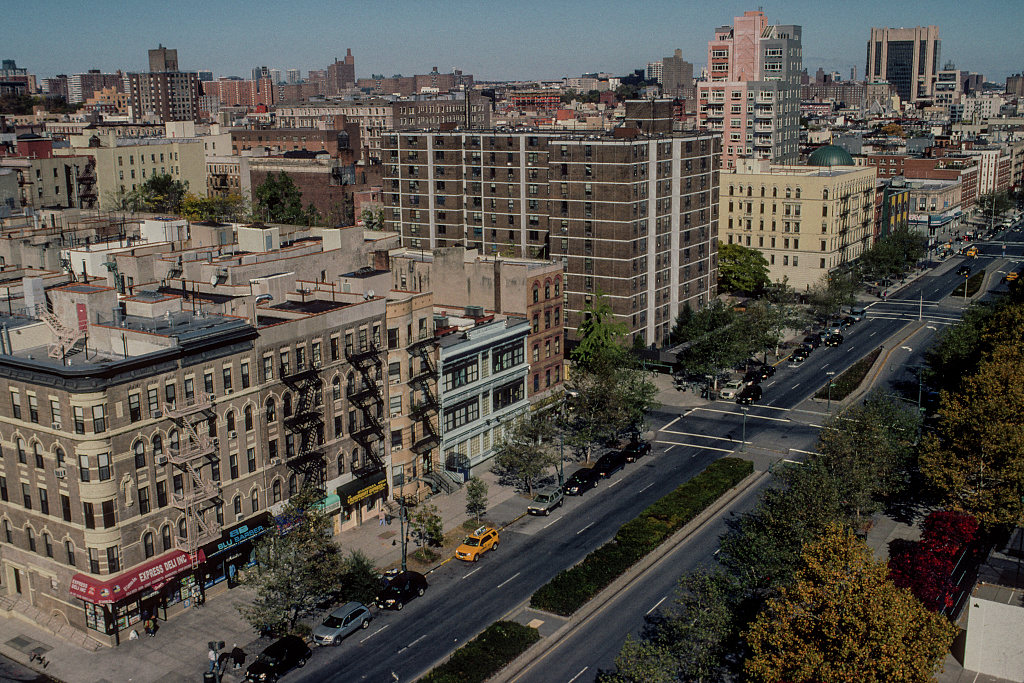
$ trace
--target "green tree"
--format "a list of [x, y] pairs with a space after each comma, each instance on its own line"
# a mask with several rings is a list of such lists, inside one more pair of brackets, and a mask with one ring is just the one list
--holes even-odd
[[188, 192], [183, 199], [180, 206], [180, 216], [193, 221], [237, 221], [249, 219], [250, 210], [245, 199], [239, 195], [203, 197]]
[[318, 505], [322, 494], [312, 486], [305, 486], [287, 502], [281, 517], [291, 522], [284, 532], [274, 531], [263, 536], [256, 545], [253, 552], [258, 568], [246, 573], [244, 583], [252, 588], [254, 595], [252, 603], [239, 607], [241, 614], [255, 630], [279, 634], [293, 632], [301, 620], [315, 613], [317, 606], [324, 600], [338, 594], [342, 586], [345, 563], [338, 546], [333, 542], [331, 521]]
[[933, 680], [957, 630], [946, 618], [929, 612], [907, 589], [897, 589], [888, 576], [886, 563], [874, 560], [867, 545], [848, 529], [832, 526], [821, 539], [811, 543], [804, 549], [794, 583], [768, 602], [745, 635], [751, 653], [743, 666], [748, 679], [754, 682], [779, 682], [922, 683]]
[[366, 554], [359, 550], [352, 550], [344, 561], [339, 601], [357, 601], [368, 605], [376, 598], [380, 585], [380, 578], [374, 563]]
[[174, 179], [170, 174], [158, 174], [150, 178], [133, 190], [125, 194], [120, 208], [136, 211], [179, 213], [188, 190], [188, 182]]
[[1004, 191], [995, 193], [989, 193], [982, 195], [978, 198], [978, 205], [980, 213], [983, 216], [998, 215], [1007, 211], [1013, 208], [1014, 204], [1008, 192]]
[[731, 292], [752, 295], [760, 293], [770, 282], [768, 271], [768, 262], [760, 251], [737, 244], [725, 244], [719, 241], [718, 252], [718, 285], [719, 291]]
[[487, 502], [488, 488], [486, 482], [474, 475], [467, 483], [466, 488], [466, 513], [474, 517], [478, 523], [481, 517], [487, 510]]
[[385, 226], [384, 217], [384, 211], [383, 207], [377, 207], [364, 209], [361, 213], [361, 218], [366, 229], [377, 230], [383, 230]]
[[837, 272], [823, 276], [820, 282], [811, 289], [808, 299], [814, 314], [821, 317], [825, 317], [837, 315], [843, 306], [852, 305], [855, 300], [855, 295], [859, 288], [858, 280], [850, 273]]
[[673, 344], [682, 345], [677, 355], [677, 362], [686, 373], [716, 377], [724, 369], [734, 366], [749, 357], [759, 346], [748, 337], [749, 330], [741, 319], [741, 313], [718, 299], [694, 313], [686, 306], [677, 319], [671, 337]]
[[411, 535], [419, 547], [440, 547], [443, 543], [443, 521], [436, 506], [424, 502], [418, 506], [411, 518], [410, 523]]
[[926, 357], [930, 371], [928, 380], [938, 388], [958, 392], [964, 379], [975, 374], [982, 360], [989, 357], [997, 347], [1010, 345], [1024, 346], [1024, 305], [1010, 296], [991, 302], [981, 302], [973, 304], [965, 311], [957, 323], [941, 332], [938, 343], [928, 350]]
[[253, 193], [256, 214], [268, 222], [296, 225], [308, 224], [315, 215], [315, 209], [311, 206], [307, 209], [302, 209], [302, 194], [288, 174], [282, 171], [276, 175], [272, 172], [268, 174], [263, 183], [256, 187]]
[[557, 462], [557, 456], [546, 442], [554, 435], [554, 426], [547, 416], [536, 412], [531, 412], [515, 420], [505, 431], [504, 436], [497, 447], [492, 470], [501, 477], [511, 480], [532, 495], [535, 482], [547, 473], [550, 468]]
[[595, 364], [603, 363], [611, 349], [621, 347], [627, 329], [624, 323], [615, 320], [613, 311], [605, 295], [599, 291], [591, 303], [586, 305], [583, 314], [583, 320], [578, 329], [579, 342], [570, 354], [574, 367], [585, 371]]

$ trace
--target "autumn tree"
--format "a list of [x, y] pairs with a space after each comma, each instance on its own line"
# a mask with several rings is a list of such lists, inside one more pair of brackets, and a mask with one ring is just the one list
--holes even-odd
[[718, 285], [719, 291], [731, 292], [751, 295], [758, 294], [771, 282], [768, 273], [768, 262], [759, 250], [736, 244], [726, 244], [719, 241], [718, 250]]
[[1024, 424], [1020, 421], [1024, 410], [1024, 348], [1009, 344], [996, 347], [988, 357], [980, 362], [977, 373], [965, 379], [961, 392], [944, 392], [941, 399], [938, 428], [924, 440], [920, 460], [922, 473], [942, 494], [947, 508], [971, 514], [983, 524], [1020, 524], [1024, 510], [1020, 499], [1024, 488]]
[[792, 586], [784, 587], [779, 596], [768, 601], [745, 635], [750, 653], [744, 664], [745, 675], [753, 682], [922, 683], [933, 680], [957, 630], [946, 618], [930, 613], [906, 589], [898, 589], [888, 578], [886, 565], [874, 559], [868, 546], [848, 529], [832, 525], [821, 539], [805, 546]]

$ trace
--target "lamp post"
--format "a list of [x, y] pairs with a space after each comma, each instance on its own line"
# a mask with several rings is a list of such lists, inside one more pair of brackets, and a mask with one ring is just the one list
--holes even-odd
[[745, 451], [746, 435], [746, 422], [747, 414], [749, 410], [749, 406], [740, 406], [743, 414], [742, 431], [742, 437], [740, 450], [741, 452]]
[[560, 487], [564, 486], [564, 434], [566, 426], [566, 414], [569, 408], [569, 401], [578, 398], [579, 394], [576, 390], [565, 390], [563, 401], [560, 408], [559, 431], [560, 442], [559, 445], [559, 458], [558, 479]]
[[965, 279], [964, 288], [964, 299], [966, 303], [968, 296], [968, 280], [970, 276], [970, 272], [969, 271], [964, 274]]
[[827, 394], [827, 412], [830, 412], [831, 396], [831, 389], [833, 385], [833, 377], [835, 373], [834, 371], [827, 371], [826, 373], [828, 377]]
[[400, 532], [401, 554], [401, 568], [403, 572], [407, 571], [407, 539], [409, 524], [408, 515], [405, 498], [406, 497], [402, 496], [398, 498], [400, 504], [399, 511]]

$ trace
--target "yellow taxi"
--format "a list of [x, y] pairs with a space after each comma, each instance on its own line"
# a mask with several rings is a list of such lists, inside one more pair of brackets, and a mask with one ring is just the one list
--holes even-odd
[[499, 545], [499, 537], [498, 533], [494, 528], [484, 525], [472, 532], [455, 551], [455, 557], [463, 561], [474, 562], [478, 561], [483, 553], [489, 550], [496, 550]]
[[1020, 275], [1016, 272], [1011, 271], [1007, 273], [1005, 277], [1005, 281], [1009, 283], [1017, 280]]
[[966, 252], [966, 256], [977, 258], [978, 256], [978, 251], [977, 247], [971, 246]]

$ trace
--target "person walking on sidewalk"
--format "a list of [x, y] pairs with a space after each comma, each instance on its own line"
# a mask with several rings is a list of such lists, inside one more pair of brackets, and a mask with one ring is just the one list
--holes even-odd
[[208, 653], [209, 667], [209, 672], [213, 672], [216, 671], [218, 664], [218, 656], [216, 651], [212, 648], [210, 648]]
[[385, 526], [387, 519], [387, 515], [383, 505], [381, 505], [378, 516], [379, 518], [379, 526]]

